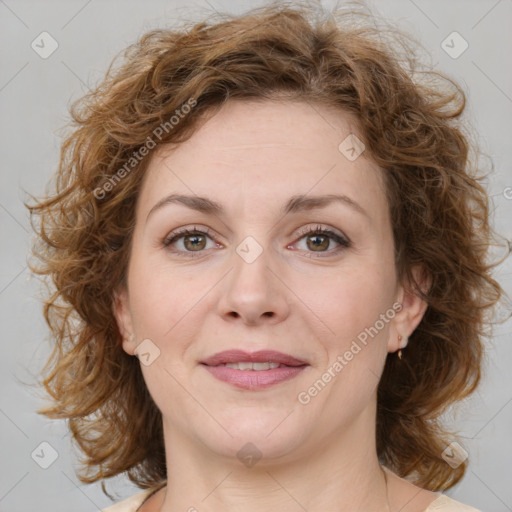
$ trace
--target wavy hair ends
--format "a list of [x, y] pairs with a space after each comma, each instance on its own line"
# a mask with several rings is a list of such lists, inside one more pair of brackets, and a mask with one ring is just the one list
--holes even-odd
[[[377, 449], [380, 460], [398, 474], [429, 490], [444, 490], [456, 484], [464, 474], [465, 462], [453, 470], [441, 456], [453, 435], [443, 429], [438, 417], [448, 406], [470, 394], [479, 382], [486, 317], [503, 293], [492, 277], [486, 257], [493, 233], [489, 223], [488, 198], [468, 155], [472, 144], [458, 123], [465, 106], [464, 91], [452, 80], [417, 66], [414, 44], [398, 31], [375, 23], [375, 18], [360, 10], [324, 12], [318, 4], [278, 2], [239, 16], [227, 16], [174, 29], [151, 30], [116, 59], [99, 85], [72, 106], [72, 131], [62, 144], [61, 157], [52, 195], [29, 206], [40, 241], [34, 252], [40, 261], [31, 268], [50, 280], [53, 288], [46, 300], [44, 313], [56, 345], [45, 369], [44, 385], [53, 403], [39, 412], [50, 417], [68, 419], [73, 438], [83, 455], [81, 480], [87, 483], [125, 473], [142, 489], [159, 485], [167, 478], [161, 415], [145, 388], [138, 360], [124, 353], [112, 309], [114, 291], [125, 281], [137, 195], [154, 148], [187, 140], [204, 120], [229, 100], [294, 100], [330, 106], [353, 115], [368, 152], [384, 172], [393, 226], [398, 276], [424, 296], [429, 308], [411, 338], [403, 362], [389, 355], [378, 389]], [[414, 282], [411, 268], [420, 264], [432, 279], [429, 291], [422, 291]]]

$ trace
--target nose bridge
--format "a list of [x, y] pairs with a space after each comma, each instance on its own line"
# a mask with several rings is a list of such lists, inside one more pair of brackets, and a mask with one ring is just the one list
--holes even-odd
[[247, 323], [254, 324], [263, 321], [268, 321], [270, 317], [274, 323], [287, 317], [287, 302], [285, 294], [285, 290], [280, 281], [276, 276], [275, 263], [270, 247], [265, 247], [253, 236], [248, 236], [237, 245], [232, 256], [233, 269], [229, 274], [227, 281], [222, 293], [222, 297], [219, 302], [220, 314], [226, 318], [239, 317]]

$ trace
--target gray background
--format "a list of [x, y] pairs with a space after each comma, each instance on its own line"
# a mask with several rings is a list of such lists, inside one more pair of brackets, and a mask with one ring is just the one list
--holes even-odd
[[[24, 382], [31, 382], [48, 355], [47, 329], [37, 297], [40, 290], [38, 281], [30, 278], [26, 264], [27, 254], [32, 239], [27, 214], [22, 203], [26, 198], [25, 192], [40, 194], [57, 166], [60, 146], [59, 129], [66, 123], [69, 103], [83, 94], [100, 79], [114, 55], [148, 29], [171, 25], [175, 19], [208, 17], [213, 10], [241, 12], [262, 2], [236, 2], [232, 0], [162, 1], [32, 1], [0, 0], [0, 56], [1, 161], [0, 216], [2, 255], [0, 270], [0, 321], [2, 337], [0, 423], [0, 458], [1, 464], [0, 511], [25, 512], [94, 511], [111, 504], [98, 485], [82, 486], [73, 473], [77, 462], [63, 421], [50, 421], [33, 412], [41, 404]], [[387, 0], [370, 2], [377, 12], [418, 37], [431, 55], [433, 64], [460, 81], [468, 94], [469, 104], [468, 117], [479, 135], [483, 150], [493, 157], [495, 172], [489, 177], [489, 192], [492, 197], [495, 226], [508, 240], [512, 239], [512, 183], [510, 124], [512, 108], [512, 0], [451, 1]], [[453, 426], [462, 433], [470, 464], [465, 480], [446, 494], [483, 510], [504, 512], [512, 510], [512, 378], [508, 370], [512, 364], [512, 321], [500, 325], [487, 347], [488, 360], [482, 384], [477, 393], [453, 410]], [[30, 46], [42, 31], [48, 31], [60, 46], [49, 58], [43, 60]], [[441, 46], [442, 41], [455, 30], [469, 43], [468, 49], [457, 58], [450, 57]], [[512, 259], [510, 255], [496, 272], [507, 293], [512, 294]], [[119, 476], [110, 487], [121, 499], [137, 490]], [[59, 456], [47, 470], [37, 465], [50, 462], [51, 450], [38, 448], [41, 442], [48, 442]]]

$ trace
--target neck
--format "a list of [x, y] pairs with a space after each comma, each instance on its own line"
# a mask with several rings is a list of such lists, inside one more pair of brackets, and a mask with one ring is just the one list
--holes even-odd
[[386, 477], [378, 461], [374, 440], [375, 436], [370, 432], [362, 434], [357, 425], [343, 433], [337, 432], [324, 439], [321, 446], [316, 445], [312, 452], [286, 462], [263, 458], [251, 467], [245, 467], [240, 461], [216, 456], [189, 440], [181, 439], [166, 444], [168, 467], [167, 489], [159, 512], [232, 512], [242, 510], [246, 512], [260, 512], [264, 510], [278, 510], [283, 512], [320, 511], [352, 512], [356, 511], [381, 512], [389, 510]]

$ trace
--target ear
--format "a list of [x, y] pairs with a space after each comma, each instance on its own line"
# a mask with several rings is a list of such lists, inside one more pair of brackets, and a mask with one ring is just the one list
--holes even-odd
[[[393, 320], [393, 326], [390, 332], [390, 337], [388, 341], [388, 352], [393, 352], [406, 347], [409, 338], [421, 321], [428, 306], [427, 302], [419, 296], [417, 291], [413, 288], [411, 283], [399, 286], [396, 302], [402, 305], [396, 314]], [[423, 293], [427, 293], [432, 283], [431, 277], [422, 266], [417, 266], [412, 269], [413, 278]]]
[[124, 351], [130, 355], [134, 355], [135, 348], [137, 347], [133, 326], [129, 303], [128, 290], [124, 287], [115, 291], [113, 302], [113, 311], [119, 331], [122, 337], [122, 347]]

